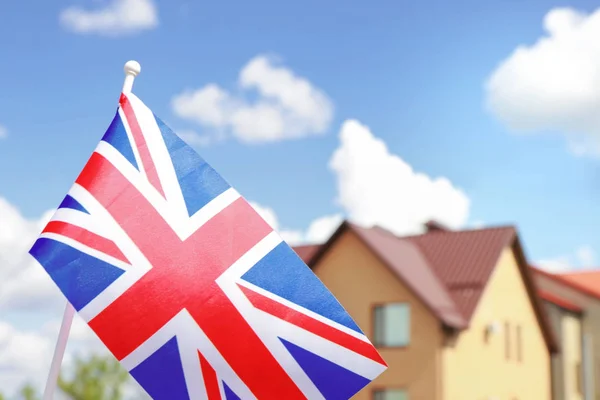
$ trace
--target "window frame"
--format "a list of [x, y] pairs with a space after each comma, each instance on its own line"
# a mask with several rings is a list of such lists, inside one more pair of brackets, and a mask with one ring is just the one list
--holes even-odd
[[399, 391], [404, 392], [405, 395], [407, 400], [410, 400], [410, 397], [408, 388], [404, 387], [388, 387], [382, 386], [380, 387], [374, 387], [371, 391], [371, 399], [374, 400], [378, 400], [377, 398], [377, 394], [381, 392], [395, 391]]
[[515, 328], [515, 334], [516, 358], [518, 363], [522, 363], [523, 361], [523, 349], [524, 349], [522, 341], [523, 339], [523, 334], [521, 325], [517, 324]]
[[[412, 308], [410, 302], [406, 301], [392, 301], [394, 302], [377, 303], [372, 305], [371, 313], [372, 315], [371, 319], [372, 334], [372, 342], [375, 347], [381, 349], [401, 349], [409, 347], [411, 343], [412, 337], [411, 333], [412, 323], [411, 324], [412, 316]], [[408, 317], [408, 327], [407, 338], [406, 343], [402, 344], [387, 344], [383, 342], [378, 342], [377, 319], [377, 310], [386, 307], [393, 306], [395, 305], [401, 305], [406, 306], [407, 310]]]
[[511, 353], [512, 348], [511, 344], [511, 326], [510, 322], [506, 321], [505, 320], [504, 327], [504, 343], [505, 359], [507, 360], [511, 360], [512, 351]]
[[575, 363], [575, 371], [576, 387], [578, 394], [582, 395], [584, 394], [584, 390], [583, 383], [584, 385], [583, 369], [582, 360]]

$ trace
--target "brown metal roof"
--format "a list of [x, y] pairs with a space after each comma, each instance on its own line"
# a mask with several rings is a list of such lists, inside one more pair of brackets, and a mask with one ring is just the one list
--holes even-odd
[[306, 263], [311, 259], [314, 254], [318, 251], [321, 246], [321, 245], [317, 244], [315, 245], [310, 245], [294, 246], [293, 249], [302, 260]]
[[294, 249], [309, 266], [313, 267], [340, 235], [350, 229], [431, 309], [446, 326], [458, 329], [467, 327], [502, 252], [507, 246], [511, 246], [514, 252], [527, 289], [550, 351], [557, 351], [557, 345], [544, 312], [532, 277], [514, 227], [496, 227], [476, 230], [450, 231], [437, 224], [431, 223], [427, 225], [429, 232], [417, 236], [399, 237], [380, 227], [363, 228], [345, 221], [324, 245], [302, 246]]
[[501, 253], [511, 242], [515, 237], [516, 232], [511, 226], [485, 229], [461, 231], [455, 231], [435, 230], [422, 235], [403, 238], [417, 245], [421, 250], [431, 266], [445, 284], [456, 304], [466, 319], [470, 321], [481, 296], [497, 263]]
[[352, 229], [399, 278], [434, 312], [447, 326], [462, 329], [467, 326], [467, 322], [452, 299], [444, 284], [429, 266], [427, 261], [417, 246], [409, 241], [401, 240], [385, 231], [377, 229], [366, 229], [351, 224]]

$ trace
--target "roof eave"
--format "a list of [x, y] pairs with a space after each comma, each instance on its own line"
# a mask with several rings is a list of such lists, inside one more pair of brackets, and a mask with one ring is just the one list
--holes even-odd
[[553, 331], [545, 311], [542, 306], [541, 301], [535, 281], [532, 275], [530, 266], [527, 262], [523, 248], [519, 238], [518, 233], [515, 228], [515, 234], [513, 239], [512, 246], [519, 267], [523, 276], [526, 289], [532, 302], [533, 307], [549, 351], [552, 355], [560, 352], [560, 347]]
[[[375, 251], [369, 243], [363, 238], [361, 234], [354, 229], [352, 224], [346, 220], [345, 220], [331, 236], [310, 259], [306, 261], [307, 264], [312, 270], [327, 252], [332, 245], [336, 242], [339, 237], [349, 229], [353, 231], [362, 243], [386, 266], [388, 262], [381, 258], [377, 251]], [[441, 311], [431, 307], [428, 302], [417, 293], [415, 293], [428, 308], [430, 308], [434, 316], [440, 320], [440, 322], [454, 329], [463, 330], [468, 327], [469, 323], [457, 310], [449, 315], [447, 312]], [[414, 293], [414, 289], [409, 287], [410, 290]]]
[[571, 281], [560, 275], [551, 273], [544, 270], [538, 267], [533, 265], [528, 265], [534, 272], [539, 274], [558, 283], [569, 287], [583, 294], [596, 300], [600, 300], [600, 296], [596, 293], [581, 285], [575, 282]]

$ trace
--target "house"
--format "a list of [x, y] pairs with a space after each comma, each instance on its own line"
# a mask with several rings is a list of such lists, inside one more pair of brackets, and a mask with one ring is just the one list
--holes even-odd
[[553, 274], [532, 266], [534, 278], [540, 294], [544, 301], [554, 333], [562, 349], [561, 354], [554, 355], [552, 362], [555, 400], [600, 400], [600, 337], [600, 272], [594, 271], [565, 274]]
[[516, 231], [513, 227], [499, 227], [476, 230], [450, 231], [435, 223], [427, 223], [427, 232], [418, 236], [398, 237], [380, 227], [366, 228], [345, 221], [325, 244], [296, 247], [296, 251], [340, 301], [379, 350], [390, 368], [354, 398], [358, 400], [492, 400], [549, 400], [551, 396], [551, 355], [557, 351], [555, 339], [539, 298]]
[[582, 316], [583, 308], [551, 292], [540, 289], [539, 294], [543, 301], [556, 339], [561, 347], [561, 352], [553, 355], [552, 362], [553, 400], [584, 400], [584, 395], [582, 361], [583, 357], [582, 342]]

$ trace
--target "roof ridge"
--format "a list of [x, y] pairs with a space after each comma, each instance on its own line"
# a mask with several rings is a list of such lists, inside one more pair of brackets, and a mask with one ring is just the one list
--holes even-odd
[[400, 239], [408, 239], [417, 238], [429, 235], [455, 234], [475, 232], [482, 232], [494, 230], [508, 229], [517, 230], [516, 225], [512, 224], [507, 224], [503, 225], [496, 225], [488, 226], [481, 228], [474, 228], [455, 230], [451, 229], [445, 230], [426, 231], [421, 233], [416, 234], [402, 235], [396, 235], [391, 231], [379, 225], [374, 225], [370, 228], [364, 228], [367, 229], [376, 229], [386, 234], [391, 235]]
[[424, 233], [424, 234], [433, 233], [443, 233], [452, 234], [452, 233], [456, 234], [460, 233], [477, 232], [481, 232], [495, 230], [509, 229], [516, 230], [516, 225], [512, 224], [504, 224], [502, 225], [492, 225], [479, 228], [472, 228], [456, 230], [437, 231]]
[[325, 243], [306, 243], [304, 244], [294, 245], [290, 247], [296, 248], [311, 247], [320, 246], [324, 244]]
[[580, 275], [595, 273], [600, 273], [600, 267], [591, 267], [596, 269], [575, 270], [574, 271], [566, 272], [558, 272], [554, 274], [565, 277], [567, 276]]

